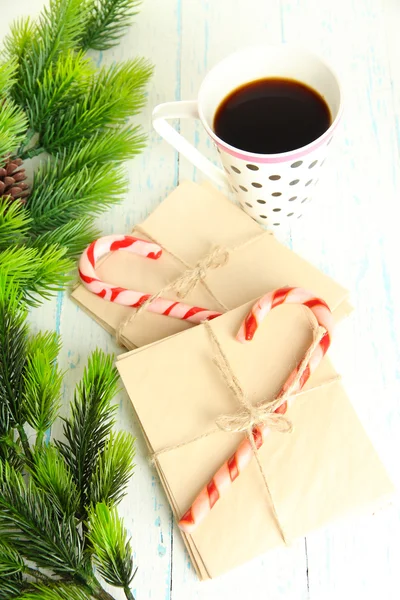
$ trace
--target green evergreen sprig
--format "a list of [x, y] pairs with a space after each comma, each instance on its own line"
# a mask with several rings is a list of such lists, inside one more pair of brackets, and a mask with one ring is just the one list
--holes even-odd
[[137, 13], [137, 8], [140, 3], [138, 0], [88, 0], [87, 6], [88, 16], [85, 31], [81, 38], [80, 43], [83, 49], [108, 50], [117, 44], [120, 37], [129, 25], [132, 19]]
[[[40, 597], [31, 580], [41, 583], [40, 592], [52, 595], [71, 588], [86, 598], [113, 599], [103, 589], [93, 573], [95, 564], [108, 583], [123, 588], [128, 599], [133, 598], [129, 588], [134, 574], [131, 552], [123, 524], [115, 509], [122, 498], [133, 469], [134, 439], [127, 433], [112, 433], [116, 408], [113, 398], [117, 390], [117, 374], [112, 358], [97, 350], [90, 357], [71, 407], [71, 416], [64, 420], [64, 441], [45, 442], [45, 433], [58, 416], [62, 374], [56, 364], [61, 342], [55, 333], [30, 334], [26, 319], [28, 314], [21, 301], [23, 291], [15, 283], [2, 279], [0, 283], [0, 574], [0, 597]], [[27, 423], [35, 430], [36, 438], [32, 443], [24, 430]]]
[[[25, 159], [40, 155], [41, 161], [34, 175], [32, 192], [27, 199], [24, 216], [18, 212], [24, 223], [18, 224], [14, 214], [13, 226], [19, 229], [17, 239], [28, 247], [42, 248], [45, 239], [66, 248], [57, 273], [70, 266], [63, 259], [76, 257], [88, 243], [88, 230], [81, 226], [89, 219], [122, 199], [127, 191], [125, 170], [119, 165], [142, 151], [146, 139], [139, 127], [126, 122], [142, 109], [145, 99], [145, 88], [152, 73], [152, 67], [145, 59], [139, 58], [100, 68], [84, 52], [90, 47], [103, 50], [115, 44], [136, 12], [137, 2], [130, 0], [50, 0], [36, 21], [26, 18], [16, 21], [5, 40], [3, 52], [0, 56], [0, 167], [11, 153]], [[7, 208], [0, 203], [0, 248], [7, 245], [10, 235], [3, 240], [1, 234], [2, 220], [12, 221]], [[90, 232], [97, 233], [90, 222]], [[53, 281], [53, 291], [60, 286]], [[42, 157], [43, 152], [50, 154], [50, 158]], [[62, 287], [68, 281], [64, 276]]]
[[17, 155], [25, 160], [39, 155], [39, 166], [35, 169], [31, 193], [24, 206], [9, 196], [0, 197], [0, 600], [114, 600], [95, 576], [94, 566], [109, 584], [122, 588], [128, 600], [133, 598], [130, 585], [135, 574], [129, 540], [116, 507], [123, 497], [134, 466], [134, 439], [127, 433], [113, 433], [116, 407], [112, 399], [117, 390], [117, 375], [112, 358], [97, 350], [92, 355], [72, 401], [71, 414], [64, 421], [64, 440], [49, 440], [50, 430], [58, 416], [64, 377], [57, 364], [60, 339], [54, 332], [31, 334], [27, 322], [28, 308], [34, 307], [64, 288], [71, 279], [73, 261], [99, 233], [94, 226], [94, 216], [122, 198], [127, 186], [122, 163], [143, 150], [146, 136], [128, 120], [144, 106], [144, 92], [153, 68], [142, 58], [98, 69], [85, 53], [88, 48], [104, 50], [114, 45], [136, 12], [136, 0], [50, 0], [36, 21], [25, 17], [12, 25], [0, 56], [0, 168]]

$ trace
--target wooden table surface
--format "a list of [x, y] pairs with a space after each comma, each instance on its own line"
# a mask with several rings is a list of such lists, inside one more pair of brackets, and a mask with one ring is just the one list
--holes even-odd
[[[131, 188], [123, 204], [115, 207], [99, 220], [104, 232], [126, 232], [148, 215], [182, 179], [201, 180], [201, 175], [151, 130], [151, 110], [157, 104], [171, 99], [193, 99], [206, 72], [222, 57], [248, 44], [287, 41], [305, 44], [329, 60], [339, 73], [345, 91], [345, 115], [308, 215], [287, 241], [292, 248], [349, 288], [356, 312], [338, 329], [332, 355], [360, 418], [397, 486], [400, 482], [399, 456], [400, 407], [400, 288], [398, 210], [400, 183], [399, 149], [400, 139], [400, 4], [398, 0], [215, 0], [144, 0], [140, 15], [117, 49], [95, 56], [98, 64], [143, 55], [155, 63], [155, 73], [149, 89], [147, 106], [140, 120], [150, 139], [144, 154], [127, 165]], [[290, 549], [273, 552], [212, 582], [198, 583], [160, 485], [146, 460], [144, 444], [139, 434], [137, 442], [137, 467], [121, 509], [131, 534], [138, 571], [133, 587], [137, 600], [232, 600], [255, 597], [267, 600], [349, 600], [354, 598], [396, 600], [400, 599], [400, 513], [396, 502], [382, 512], [340, 523], [296, 542]], [[66, 293], [32, 313], [33, 328], [55, 328], [63, 337], [62, 368], [68, 369], [64, 392], [65, 410], [89, 353], [97, 346], [111, 352], [120, 352], [112, 338], [71, 302]], [[4, 36], [11, 21], [20, 14], [37, 14], [45, 0], [1, 0], [0, 38]], [[211, 158], [216, 157], [199, 123], [182, 122], [181, 131]], [[126, 394], [120, 393], [119, 427], [139, 433]]]

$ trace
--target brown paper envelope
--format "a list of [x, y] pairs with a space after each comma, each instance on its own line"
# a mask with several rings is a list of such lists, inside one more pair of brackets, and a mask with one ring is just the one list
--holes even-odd
[[[308, 391], [297, 398], [288, 414], [294, 425], [292, 434], [271, 433], [259, 451], [282, 527], [290, 538], [300, 536], [358, 508], [372, 505], [393, 491], [392, 485], [355, 413], [329, 360], [325, 359], [307, 384]], [[116, 364], [144, 431], [150, 450], [155, 451], [187, 441], [215, 427], [215, 419], [220, 413], [233, 413], [237, 406], [213, 362], [213, 347], [204, 325], [121, 356]], [[283, 544], [270, 509], [269, 500], [257, 465], [255, 460], [235, 481], [226, 495], [218, 501], [206, 519], [191, 536], [183, 536], [200, 578], [214, 577], [272, 548]], [[274, 397], [311, 342], [309, 312], [302, 306], [284, 305], [273, 310], [259, 329], [253, 341], [247, 344], [237, 343], [235, 335], [250, 306], [250, 302], [212, 321], [211, 325], [245, 391], [254, 402]], [[243, 435], [220, 432], [158, 456], [156, 461], [161, 480], [178, 519], [219, 467], [235, 450]]]
[[[280, 243], [221, 193], [211, 187], [184, 182], [144, 221], [143, 226], [150, 235], [188, 264], [192, 265], [209, 253], [213, 246], [236, 247], [265, 232], [261, 238], [246, 246], [232, 251], [226, 266], [208, 272], [206, 281], [217, 298], [230, 309], [239, 306], [276, 288], [288, 285], [309, 288], [327, 301], [338, 320], [350, 312], [351, 308], [347, 300], [348, 293], [345, 289]], [[97, 270], [101, 279], [116, 285], [148, 293], [157, 292], [180, 275], [184, 269], [181, 263], [167, 252], [158, 260], [145, 259], [120, 250], [106, 257]], [[169, 317], [143, 312], [124, 328], [122, 340], [127, 348], [139, 347], [181, 331], [192, 328], [192, 324]], [[107, 330], [114, 334], [120, 324], [133, 314], [133, 309], [105, 301], [92, 294], [81, 285], [72, 292], [72, 298]], [[185, 300], [187, 304], [200, 306], [215, 310], [223, 310], [202, 285], [198, 284]], [[175, 295], [170, 292], [164, 296], [176, 299]], [[138, 236], [145, 238], [139, 231]]]

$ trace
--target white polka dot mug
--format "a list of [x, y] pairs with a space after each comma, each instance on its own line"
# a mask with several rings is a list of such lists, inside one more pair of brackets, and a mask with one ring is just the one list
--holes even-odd
[[[159, 105], [153, 110], [153, 126], [158, 133], [218, 185], [227, 186], [232, 190], [241, 206], [250, 216], [269, 229], [283, 228], [301, 217], [306, 204], [310, 199], [312, 190], [318, 180], [320, 170], [325, 160], [329, 145], [342, 115], [342, 96], [338, 79], [330, 67], [321, 59], [307, 50], [287, 44], [248, 48], [231, 55], [215, 66], [204, 79], [199, 91], [198, 100], [172, 102]], [[259, 154], [234, 147], [216, 135], [214, 128], [214, 118], [221, 103], [233, 91], [248, 83], [267, 78], [281, 78], [299, 82], [316, 91], [324, 100], [330, 112], [330, 125], [318, 138], [299, 148], [275, 154]], [[168, 123], [166, 119], [189, 118], [199, 119], [216, 147], [222, 162], [223, 170], [214, 165]]]

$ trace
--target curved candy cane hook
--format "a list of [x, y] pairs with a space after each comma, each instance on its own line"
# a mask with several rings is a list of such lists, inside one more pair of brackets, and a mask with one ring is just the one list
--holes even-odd
[[[316, 369], [329, 347], [333, 328], [333, 319], [330, 309], [324, 301], [315, 297], [312, 293], [300, 288], [285, 287], [268, 293], [256, 302], [242, 324], [236, 338], [241, 343], [252, 340], [256, 331], [268, 313], [274, 308], [284, 303], [291, 303], [305, 305], [315, 316], [319, 325], [324, 328], [326, 332], [314, 350], [307, 365], [303, 371], [296, 388], [290, 391], [294, 394], [300, 391], [312, 373]], [[253, 449], [248, 436], [241, 443], [236, 451], [220, 468], [211, 480], [203, 489], [179, 522], [179, 526], [185, 533], [192, 533], [205, 518], [218, 500], [229, 490], [232, 483], [249, 464], [253, 457]], [[261, 424], [252, 428], [252, 435], [257, 450], [262, 446], [270, 430], [267, 425]], [[294, 382], [299, 372], [301, 362], [289, 376], [278, 395], [277, 399], [283, 396], [288, 389]], [[289, 403], [293, 402], [293, 397], [283, 401], [274, 412], [282, 414], [286, 413]]]
[[[79, 276], [84, 286], [91, 292], [108, 301], [122, 305], [137, 308], [146, 302], [153, 295], [116, 286], [102, 281], [96, 273], [96, 265], [98, 260], [110, 252], [121, 250], [155, 260], [159, 259], [162, 254], [162, 248], [158, 245], [132, 236], [122, 235], [110, 235], [101, 238], [93, 242], [83, 253], [79, 262]], [[155, 299], [146, 306], [146, 310], [159, 314], [189, 321], [196, 324], [220, 316], [220, 312], [212, 311], [199, 307], [192, 306], [176, 301], [168, 300], [160, 297]]]

